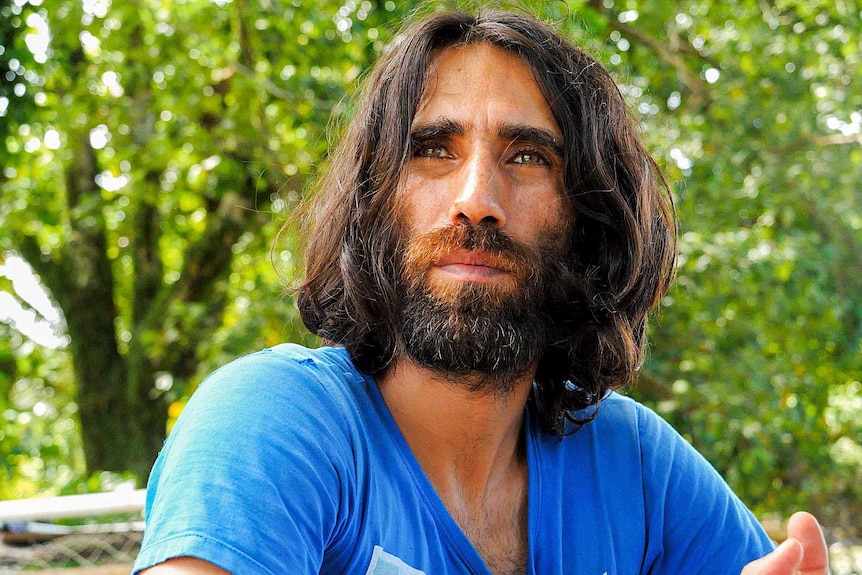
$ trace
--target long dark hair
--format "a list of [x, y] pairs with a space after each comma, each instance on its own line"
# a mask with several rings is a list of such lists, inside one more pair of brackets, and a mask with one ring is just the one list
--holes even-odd
[[647, 315], [665, 294], [672, 279], [676, 250], [675, 214], [669, 189], [658, 167], [640, 141], [637, 124], [611, 76], [599, 62], [537, 20], [521, 14], [487, 10], [474, 15], [460, 12], [437, 13], [407, 28], [388, 49], [366, 80], [354, 118], [333, 154], [328, 171], [318, 184], [307, 233], [306, 277], [296, 296], [304, 323], [312, 332], [347, 349], [358, 368], [372, 375], [383, 374], [396, 357], [396, 251], [401, 230], [393, 212], [393, 199], [402, 169], [410, 154], [410, 130], [433, 57], [444, 47], [483, 41], [518, 55], [528, 63], [562, 133], [564, 145], [564, 192], [571, 205], [573, 215], [565, 284], [554, 288], [566, 294], [555, 314], [554, 338], [539, 362], [535, 381], [536, 403], [548, 428], [562, 433], [567, 420], [582, 422], [584, 409], [597, 405], [608, 391], [627, 384], [643, 362]]

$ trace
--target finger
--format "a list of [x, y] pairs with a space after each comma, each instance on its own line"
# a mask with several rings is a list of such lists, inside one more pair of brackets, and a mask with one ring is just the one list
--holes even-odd
[[803, 548], [799, 541], [793, 539], [789, 539], [780, 545], [769, 554], [747, 565], [743, 570], [741, 575], [785, 575], [796, 574], [799, 567], [802, 561], [803, 553]]
[[797, 512], [790, 519], [788, 525], [788, 537], [796, 540], [801, 543], [804, 555], [799, 568], [799, 575], [828, 575], [828, 551], [822, 531], [816, 519], [811, 514], [804, 512]]

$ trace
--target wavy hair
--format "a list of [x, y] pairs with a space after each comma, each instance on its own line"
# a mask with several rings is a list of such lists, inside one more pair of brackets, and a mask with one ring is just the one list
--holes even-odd
[[298, 289], [297, 301], [304, 323], [315, 334], [347, 349], [356, 367], [374, 376], [384, 373], [397, 357], [397, 252], [402, 223], [395, 217], [393, 200], [403, 167], [410, 156], [410, 129], [435, 55], [447, 47], [484, 42], [514, 53], [528, 63], [560, 129], [564, 143], [563, 192], [573, 209], [565, 276], [554, 289], [566, 293], [554, 315], [554, 337], [540, 359], [534, 383], [536, 405], [549, 431], [563, 434], [567, 421], [585, 423], [607, 392], [627, 384], [643, 362], [647, 316], [665, 294], [672, 279], [676, 254], [676, 222], [671, 194], [660, 170], [639, 139], [638, 126], [612, 77], [598, 61], [531, 16], [487, 9], [476, 14], [455, 12], [437, 13], [408, 27], [387, 50], [366, 79], [354, 117], [331, 158], [331, 164], [317, 186], [307, 227], [306, 278]]

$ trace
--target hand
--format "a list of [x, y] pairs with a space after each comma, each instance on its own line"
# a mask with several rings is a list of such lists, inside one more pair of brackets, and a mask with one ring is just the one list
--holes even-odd
[[828, 552], [823, 534], [817, 521], [810, 513], [798, 512], [791, 517], [788, 524], [788, 538], [772, 552], [764, 557], [748, 564], [743, 570], [741, 575], [829, 575], [828, 558]]

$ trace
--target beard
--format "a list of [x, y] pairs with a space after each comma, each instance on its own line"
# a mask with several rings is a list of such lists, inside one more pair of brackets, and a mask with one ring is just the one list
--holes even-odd
[[[401, 352], [420, 366], [431, 370], [451, 383], [465, 386], [471, 392], [505, 395], [512, 391], [517, 379], [534, 369], [552, 337], [554, 323], [551, 318], [553, 285], [563, 264], [565, 227], [561, 226], [541, 234], [534, 247], [517, 242], [493, 225], [461, 223], [409, 239], [401, 263], [401, 284], [399, 306], [400, 323], [398, 337]], [[439, 257], [454, 250], [476, 250], [496, 267], [511, 273], [507, 281], [486, 283], [470, 282], [431, 282], [429, 272]]]

